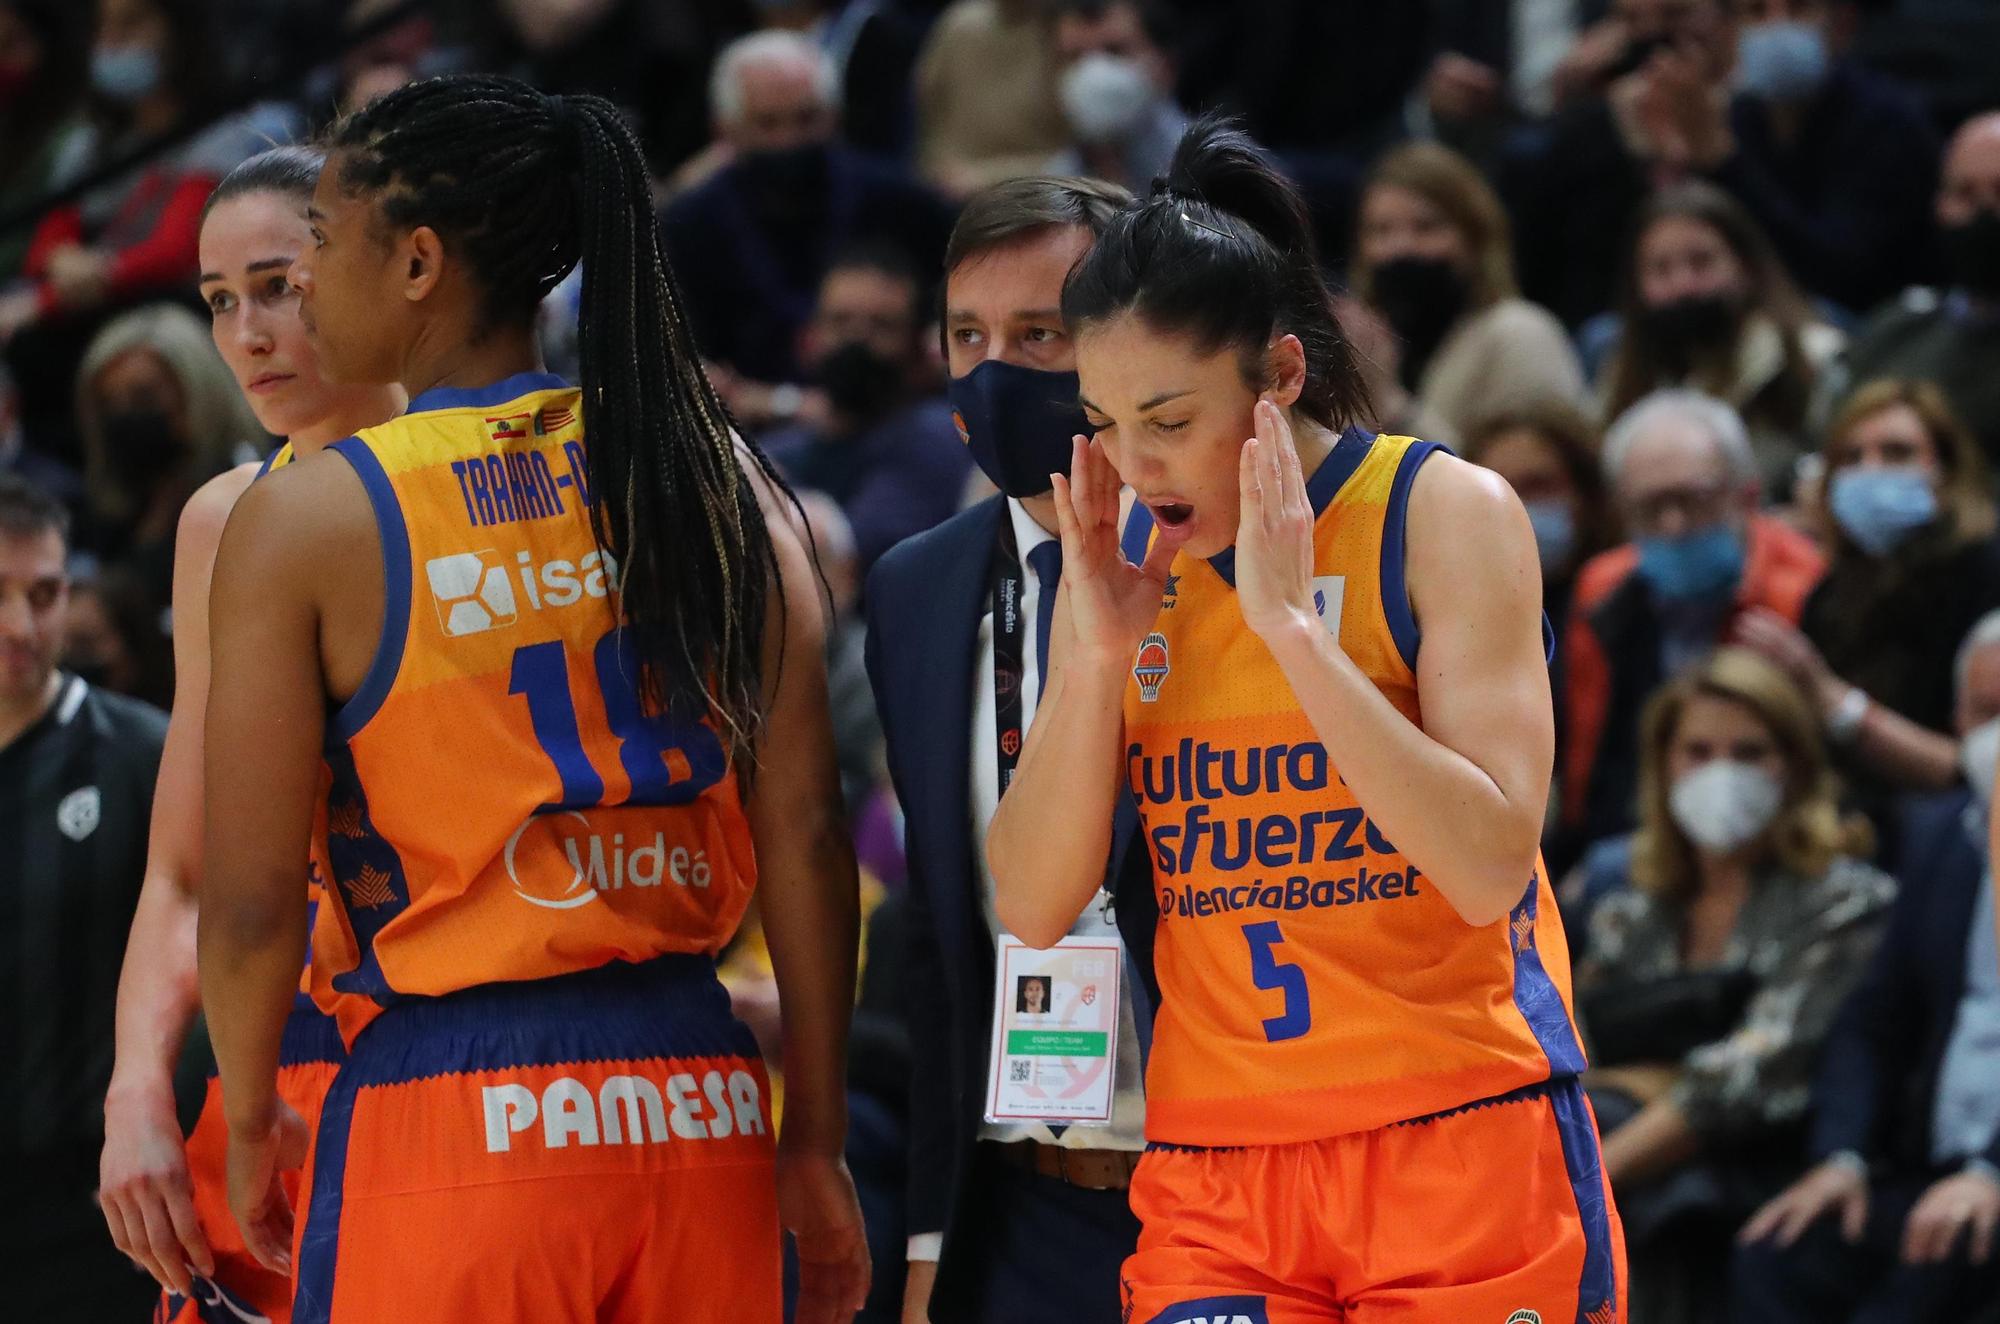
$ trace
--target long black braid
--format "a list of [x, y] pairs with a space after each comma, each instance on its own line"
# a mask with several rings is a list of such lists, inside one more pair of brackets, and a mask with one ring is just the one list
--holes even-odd
[[729, 414], [702, 371], [681, 296], [661, 251], [641, 148], [611, 103], [592, 96], [552, 97], [511, 79], [467, 74], [428, 80], [392, 92], [334, 125], [330, 142], [344, 190], [373, 194], [384, 217], [396, 227], [430, 226], [477, 272], [492, 325], [520, 325], [580, 260], [583, 270], [579, 338], [593, 524], [597, 539], [619, 559], [621, 610], [645, 666], [640, 690], [654, 710], [710, 714], [718, 721], [745, 773], [763, 720], [762, 667], [765, 615], [778, 570], [771, 535], [734, 447], [743, 445], [776, 490], [789, 492], [755, 443], [736, 439]]

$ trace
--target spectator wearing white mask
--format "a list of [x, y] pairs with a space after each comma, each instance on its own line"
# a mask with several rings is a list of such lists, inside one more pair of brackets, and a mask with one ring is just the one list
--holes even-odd
[[1052, 0], [1048, 7], [1049, 39], [1058, 76], [1059, 102], [1073, 142], [1047, 165], [1051, 174], [1102, 178], [1144, 196], [1153, 178], [1164, 174], [1189, 119], [1174, 97], [1175, 17], [1162, 0]]
[[1740, 1221], [1793, 1175], [1815, 1065], [1836, 1013], [1871, 957], [1896, 883], [1864, 861], [1870, 834], [1864, 822], [1841, 814], [1838, 787], [1811, 707], [1783, 671], [1747, 650], [1725, 648], [1665, 686], [1648, 704], [1643, 721], [1639, 828], [1630, 845], [1629, 885], [1598, 903], [1590, 919], [1589, 957], [1576, 970], [1577, 1005], [1594, 1064], [1585, 1078], [1604, 1134], [1604, 1163], [1626, 1223], [1634, 1319], [1712, 1321], [1713, 1302], [1688, 1293], [1720, 1275]]

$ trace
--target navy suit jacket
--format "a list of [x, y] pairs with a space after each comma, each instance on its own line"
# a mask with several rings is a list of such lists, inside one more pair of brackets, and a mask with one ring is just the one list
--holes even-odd
[[[1968, 941], [1978, 889], [1983, 883], [1986, 861], [1963, 821], [1970, 794], [1963, 790], [1911, 798], [1904, 811], [1898, 894], [1876, 955], [1844, 1008], [1826, 1044], [1814, 1097], [1813, 1155], [1816, 1159], [1846, 1148], [1905, 1172], [1927, 1173], [1931, 1168], [1932, 1120], [1940, 1071], [1964, 992]], [[1982, 1156], [2000, 1165], [2000, 1138]]]
[[[983, 1114], [992, 1011], [994, 948], [982, 910], [971, 820], [970, 744], [980, 620], [988, 605], [991, 561], [1006, 513], [1005, 499], [996, 496], [894, 547], [880, 559], [866, 582], [867, 664], [885, 734], [889, 769], [905, 814], [909, 913], [906, 982], [913, 1071], [908, 1226], [912, 1233], [945, 1233], [938, 1283], [942, 1291], [952, 1274], [953, 1228]], [[1114, 895], [1116, 919], [1143, 985], [1141, 1025], [1159, 999], [1151, 961], [1157, 910], [1146, 852], [1132, 848], [1138, 820], [1128, 793], [1120, 798], [1107, 881]]]

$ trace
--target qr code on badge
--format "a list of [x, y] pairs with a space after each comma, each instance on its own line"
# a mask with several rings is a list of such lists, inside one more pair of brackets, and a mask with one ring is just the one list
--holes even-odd
[[1024, 1059], [1012, 1061], [1008, 1064], [1008, 1077], [1009, 1083], [1027, 1083], [1031, 1079], [1032, 1061]]

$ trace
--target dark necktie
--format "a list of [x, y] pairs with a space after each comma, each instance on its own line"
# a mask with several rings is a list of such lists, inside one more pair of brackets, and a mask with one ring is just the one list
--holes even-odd
[[1047, 693], [1049, 682], [1049, 656], [1054, 610], [1061, 571], [1062, 551], [1059, 540], [1050, 540], [1030, 549], [1027, 560], [1038, 578], [1039, 593], [1036, 623], [1037, 634], [1035, 642], [1038, 662], [1038, 696]]

